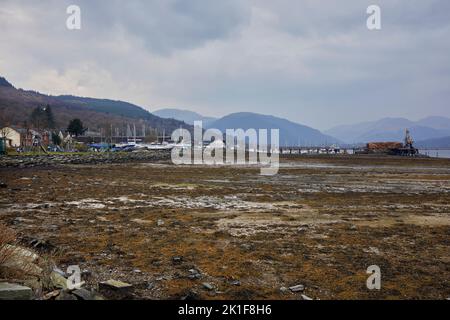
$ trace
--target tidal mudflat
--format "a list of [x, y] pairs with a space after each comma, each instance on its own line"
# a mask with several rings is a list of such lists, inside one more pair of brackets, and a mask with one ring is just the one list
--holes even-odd
[[[444, 299], [450, 296], [450, 159], [377, 158], [352, 156], [332, 157], [316, 157], [283, 158], [278, 176], [261, 176], [258, 167], [175, 166], [168, 163], [70, 164], [42, 167], [0, 169], [1, 180], [7, 185], [0, 190], [0, 221], [12, 227], [22, 237], [40, 239], [52, 245], [54, 258], [62, 268], [76, 264], [83, 270], [83, 280], [92, 286], [109, 279], [121, 280], [134, 286], [137, 298], [166, 299], [192, 298], [209, 299], [299, 299], [302, 294], [314, 299]], [[379, 265], [382, 278], [381, 290], [368, 290], [366, 286], [366, 268], [371, 265]], [[289, 290], [296, 285], [303, 285], [302, 290]]]

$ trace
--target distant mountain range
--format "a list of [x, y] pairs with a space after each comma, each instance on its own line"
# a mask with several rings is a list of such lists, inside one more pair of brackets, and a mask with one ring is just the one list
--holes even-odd
[[229, 128], [241, 128], [245, 130], [252, 128], [257, 129], [267, 129], [270, 134], [270, 129], [279, 129], [280, 146], [313, 145], [327, 145], [335, 143], [340, 144], [339, 140], [333, 137], [325, 135], [318, 130], [312, 128], [307, 126], [292, 122], [288, 120], [268, 115], [263, 115], [254, 113], [242, 112], [230, 114], [213, 122], [208, 126], [221, 130], [223, 133]]
[[415, 146], [418, 148], [438, 149], [441, 148], [450, 149], [450, 136], [446, 136], [448, 137], [445, 137], [430, 139], [415, 142]]
[[176, 119], [191, 124], [197, 120], [203, 120], [205, 128], [216, 128], [223, 131], [228, 128], [264, 128], [268, 129], [275, 128], [280, 129], [280, 145], [310, 145], [333, 144], [358, 144], [379, 141], [397, 141], [402, 142], [405, 136], [405, 130], [409, 129], [415, 141], [422, 147], [428, 146], [446, 148], [446, 137], [450, 136], [450, 119], [445, 117], [431, 116], [418, 121], [412, 121], [405, 118], [386, 118], [376, 121], [339, 126], [326, 131], [322, 133], [315, 129], [277, 117], [246, 112], [230, 114], [219, 119], [203, 116], [195, 112], [173, 108], [171, 109], [164, 109], [154, 112], [158, 116]]
[[323, 134], [318, 130], [280, 118], [268, 115], [264, 115], [253, 113], [244, 112], [231, 114], [218, 119], [210, 117], [205, 117], [197, 113], [185, 110], [175, 109], [164, 109], [153, 112], [158, 116], [176, 119], [191, 124], [195, 121], [202, 120], [204, 128], [215, 128], [221, 130], [224, 134], [227, 129], [242, 129], [246, 130], [251, 128], [258, 129], [268, 129], [270, 134], [270, 129], [279, 129], [280, 141], [280, 145], [287, 145], [291, 146], [300, 145], [320, 145], [338, 143], [342, 142], [337, 139]]
[[72, 95], [52, 96], [43, 94], [33, 91], [28, 91], [21, 89], [17, 89], [4, 78], [0, 77], [0, 126], [9, 125], [23, 126], [25, 122], [29, 121], [31, 113], [36, 107], [41, 106], [50, 105], [52, 108], [57, 128], [62, 130], [66, 128], [70, 120], [77, 118], [81, 119], [84, 125], [92, 130], [112, 127], [121, 128], [127, 125], [135, 124], [140, 131], [143, 124], [149, 127], [156, 128], [160, 130], [164, 129], [169, 132], [181, 127], [192, 129], [192, 127], [183, 122], [178, 120], [161, 118], [153, 114], [141, 107], [122, 101], [116, 101], [105, 99], [99, 99], [71, 96]]
[[385, 118], [377, 121], [360, 123], [349, 125], [338, 126], [324, 132], [348, 143], [361, 143], [379, 141], [402, 141], [405, 135], [405, 130], [409, 129], [414, 140], [419, 141], [450, 136], [450, 119], [443, 117], [428, 117], [418, 121], [413, 121], [403, 118]]
[[171, 108], [164, 108], [166, 109], [161, 109], [153, 112], [154, 115], [164, 118], [180, 120], [185, 122], [185, 123], [193, 125], [195, 121], [203, 121], [204, 125], [208, 125], [218, 119], [211, 117], [207, 117], [195, 112], [187, 110]]
[[0, 77], [0, 127], [6, 125], [22, 125], [30, 119], [31, 112], [38, 106], [50, 105], [53, 111], [57, 128], [62, 129], [66, 128], [70, 120], [77, 118], [81, 119], [86, 126], [93, 130], [112, 126], [119, 128], [129, 124], [144, 125], [169, 132], [182, 127], [192, 130], [192, 125], [195, 120], [203, 120], [204, 128], [216, 128], [225, 132], [226, 129], [280, 129], [280, 145], [311, 145], [352, 144], [376, 141], [403, 141], [405, 129], [409, 129], [413, 138], [420, 147], [444, 148], [449, 146], [450, 134], [450, 119], [443, 117], [428, 117], [419, 121], [413, 121], [403, 118], [387, 118], [376, 121], [340, 126], [328, 130], [323, 133], [313, 128], [274, 116], [246, 112], [234, 113], [218, 119], [210, 117], [206, 117], [191, 111], [172, 108], [158, 110], [153, 114], [141, 107], [127, 102], [74, 96], [70, 95], [52, 96], [16, 88], [4, 78]]

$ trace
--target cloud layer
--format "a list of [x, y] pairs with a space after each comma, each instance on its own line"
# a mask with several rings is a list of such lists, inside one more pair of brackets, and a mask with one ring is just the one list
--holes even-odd
[[[414, 119], [429, 115], [450, 116], [449, 100], [450, 94], [450, 2], [445, 0], [377, 0], [382, 10], [382, 31], [369, 31], [366, 27], [366, 7], [374, 1], [356, 0], [338, 1], [244, 0], [210, 1], [206, 0], [128, 1], [64, 1], [0, 0], [0, 72], [17, 86], [54, 94], [70, 93], [78, 95], [127, 100], [152, 110], [170, 106], [184, 107], [207, 115], [220, 116], [231, 112], [250, 111], [277, 115], [322, 129], [339, 124], [390, 116], [402, 116]], [[65, 28], [66, 8], [71, 4], [80, 5], [82, 13], [82, 31], [70, 31]]]

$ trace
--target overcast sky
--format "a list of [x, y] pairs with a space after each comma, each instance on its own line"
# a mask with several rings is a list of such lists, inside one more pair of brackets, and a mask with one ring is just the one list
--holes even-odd
[[[450, 0], [414, 0], [193, 0], [128, 1], [110, 0], [48, 0], [0, 0], [0, 73], [16, 86], [51, 94], [67, 94], [125, 100], [142, 106], [151, 111], [166, 107], [181, 107], [212, 116], [221, 116], [232, 112], [249, 111], [279, 116], [321, 129], [326, 129], [336, 125], [388, 117], [406, 117], [413, 120], [430, 115], [450, 116]], [[369, 4], [379, 4], [382, 15], [382, 31], [369, 31], [366, 26], [366, 10]], [[66, 7], [71, 4], [80, 5], [82, 30], [70, 32], [66, 27]]]

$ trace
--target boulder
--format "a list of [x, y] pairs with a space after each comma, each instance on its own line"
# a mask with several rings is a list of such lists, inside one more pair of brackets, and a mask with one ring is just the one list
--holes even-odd
[[38, 275], [42, 274], [42, 269], [34, 263], [39, 257], [38, 255], [31, 251], [17, 246], [9, 245], [5, 245], [2, 249], [2, 251], [7, 251], [10, 257], [2, 266], [15, 270], [19, 270], [27, 274]]
[[0, 300], [30, 300], [32, 297], [32, 292], [31, 288], [16, 284], [9, 283], [5, 282], [6, 283], [0, 283]]
[[81, 288], [73, 291], [72, 290], [72, 294], [76, 296], [78, 299], [83, 300], [95, 300], [95, 295], [90, 291], [86, 289], [82, 288]]
[[108, 298], [115, 299], [128, 299], [132, 298], [133, 288], [134, 287], [130, 284], [115, 280], [110, 279], [110, 280], [104, 282], [100, 282], [99, 285], [99, 292], [103, 295]]
[[58, 296], [57, 296], [55, 300], [65, 300], [63, 301], [72, 300], [78, 300], [76, 296], [72, 294], [72, 292], [66, 290], [62, 290]]
[[53, 271], [50, 274], [50, 280], [52, 287], [62, 289], [67, 289], [67, 279], [60, 274], [59, 272]]

